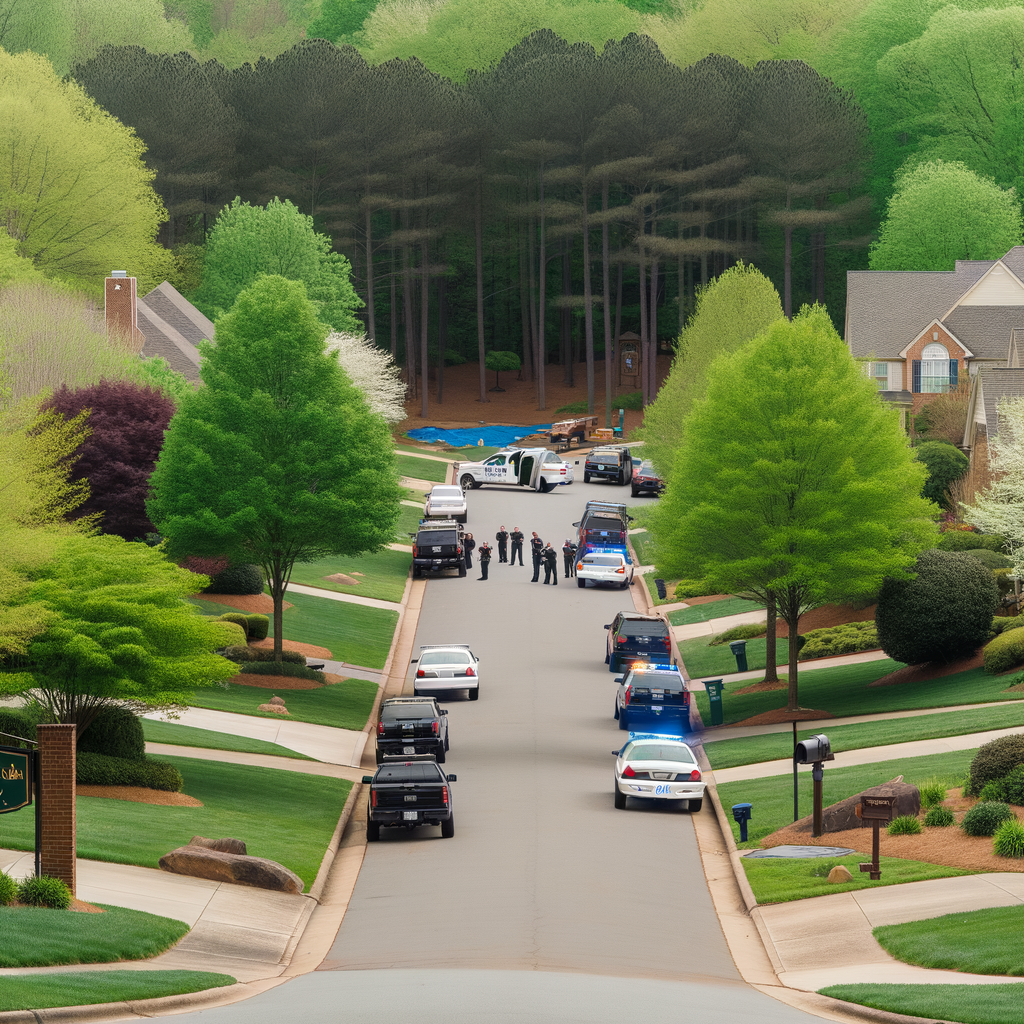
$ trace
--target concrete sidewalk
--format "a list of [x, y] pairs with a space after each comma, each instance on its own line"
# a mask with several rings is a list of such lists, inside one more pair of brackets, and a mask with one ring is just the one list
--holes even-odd
[[[400, 608], [402, 602], [393, 602], [365, 597], [355, 594], [343, 593], [312, 586], [289, 583], [286, 591], [341, 602], [358, 604], [374, 608], [396, 611]], [[391, 545], [390, 547], [398, 550], [411, 551], [411, 547], [402, 545]]]
[[176, 756], [227, 763], [249, 765], [296, 772], [326, 777], [339, 778], [358, 783], [366, 772], [365, 768], [296, 759], [285, 757], [245, 752], [192, 747], [173, 744], [146, 743], [146, 752], [155, 756]]
[[714, 635], [738, 625], [765, 622], [765, 610], [761, 609], [756, 611], [744, 612], [704, 622], [699, 622], [670, 627], [671, 631], [677, 642], [698, 637]]
[[[883, 660], [888, 657], [883, 651], [875, 650], [829, 658], [816, 659], [799, 663], [799, 673], [804, 672]], [[736, 682], [758, 681], [764, 678], [764, 668], [743, 673], [734, 673], [714, 674], [688, 679], [689, 689], [698, 692], [704, 692], [704, 679], [719, 679], [727, 683]], [[787, 665], [779, 664], [778, 669], [784, 674], [787, 670]]]

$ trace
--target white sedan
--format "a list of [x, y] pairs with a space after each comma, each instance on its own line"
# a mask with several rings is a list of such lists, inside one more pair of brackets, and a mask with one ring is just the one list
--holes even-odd
[[616, 551], [605, 552], [594, 551], [585, 554], [577, 560], [576, 571], [578, 588], [584, 588], [588, 579], [598, 584], [603, 583], [613, 584], [623, 589], [633, 584], [634, 568], [628, 556]]
[[464, 524], [468, 517], [468, 510], [466, 497], [461, 487], [454, 485], [435, 485], [430, 492], [426, 492], [425, 518], [432, 518], [453, 519]]
[[616, 808], [625, 809], [627, 797], [650, 799], [687, 800], [690, 813], [700, 811], [706, 786], [692, 749], [682, 740], [652, 735], [631, 734], [630, 740], [616, 753], [614, 803]]
[[420, 647], [420, 657], [412, 659], [412, 663], [418, 666], [415, 673], [414, 695], [438, 695], [443, 692], [466, 690], [470, 701], [479, 698], [479, 661], [467, 645], [426, 645]]

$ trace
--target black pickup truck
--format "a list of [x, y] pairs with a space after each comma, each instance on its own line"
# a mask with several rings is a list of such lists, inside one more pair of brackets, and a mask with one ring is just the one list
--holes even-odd
[[410, 830], [420, 825], [440, 825], [442, 838], [454, 837], [454, 821], [450, 783], [456, 782], [456, 775], [444, 775], [432, 755], [410, 755], [400, 758], [388, 757], [372, 776], [363, 776], [363, 783], [369, 786], [366, 833], [367, 842], [379, 841], [381, 827], [403, 827]]
[[421, 577], [425, 573], [439, 573], [447, 569], [457, 569], [459, 577], [465, 577], [467, 572], [464, 548], [464, 534], [461, 524], [453, 520], [422, 520], [413, 539], [413, 555], [412, 574], [414, 579]]
[[376, 737], [376, 764], [382, 764], [386, 756], [400, 756], [416, 754], [433, 754], [438, 764], [443, 763], [449, 746], [447, 712], [439, 707], [434, 697], [399, 697], [384, 700], [381, 705]]

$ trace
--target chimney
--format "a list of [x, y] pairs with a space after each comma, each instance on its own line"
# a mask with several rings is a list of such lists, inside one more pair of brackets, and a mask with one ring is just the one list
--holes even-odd
[[127, 271], [114, 269], [105, 281], [105, 322], [108, 339], [118, 339], [136, 353], [141, 352], [146, 339], [138, 327], [138, 319], [136, 295], [136, 278], [127, 276]]

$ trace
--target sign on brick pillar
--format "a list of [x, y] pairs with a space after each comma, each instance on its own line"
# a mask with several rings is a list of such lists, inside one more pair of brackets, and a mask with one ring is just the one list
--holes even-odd
[[40, 805], [41, 874], [62, 879], [75, 894], [76, 890], [76, 724], [40, 724], [37, 729], [40, 776], [37, 793]]

